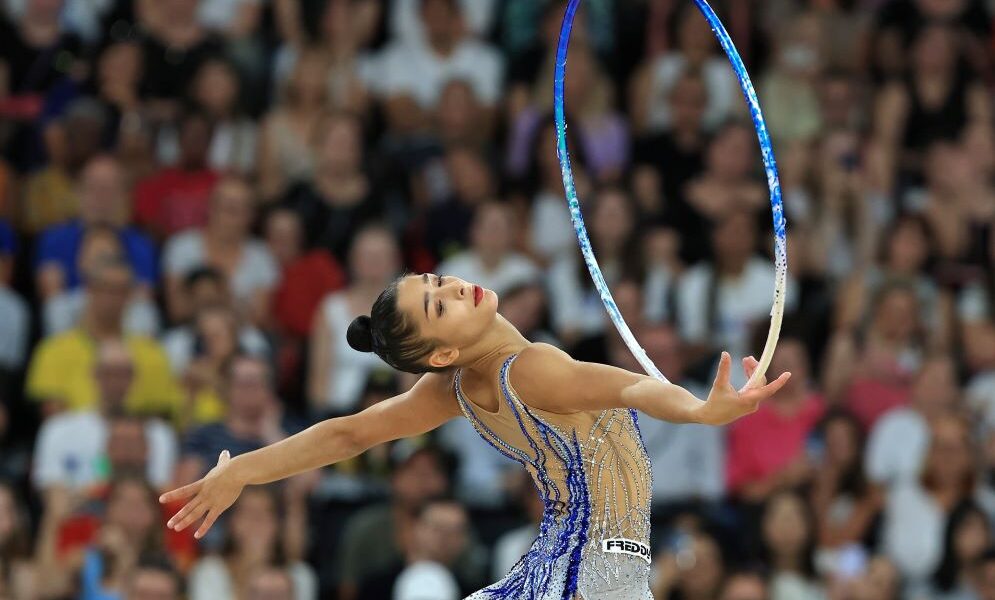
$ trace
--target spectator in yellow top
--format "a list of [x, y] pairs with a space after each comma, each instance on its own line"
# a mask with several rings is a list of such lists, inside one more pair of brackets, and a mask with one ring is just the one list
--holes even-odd
[[206, 420], [217, 419], [221, 414], [198, 414], [194, 406], [191, 415], [185, 404], [185, 396], [172, 374], [165, 352], [156, 340], [143, 336], [127, 335], [122, 331], [123, 314], [134, 285], [130, 265], [119, 257], [109, 255], [96, 262], [85, 275], [86, 287], [85, 307], [79, 322], [72, 330], [44, 340], [36, 349], [28, 371], [26, 390], [29, 397], [43, 403], [43, 414], [49, 415], [62, 410], [87, 410], [96, 408], [98, 394], [94, 371], [98, 348], [101, 342], [122, 340], [128, 349], [134, 368], [134, 379], [126, 399], [126, 410], [133, 413], [166, 415], [176, 420], [184, 421], [191, 416]]

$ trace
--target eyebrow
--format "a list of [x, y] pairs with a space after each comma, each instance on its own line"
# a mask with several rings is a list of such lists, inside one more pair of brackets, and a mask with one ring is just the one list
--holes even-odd
[[[424, 308], [426, 320], [429, 320], [428, 308], [429, 302], [429, 293], [426, 291], [424, 295]], [[424, 284], [428, 284], [430, 280], [427, 273], [422, 276]]]

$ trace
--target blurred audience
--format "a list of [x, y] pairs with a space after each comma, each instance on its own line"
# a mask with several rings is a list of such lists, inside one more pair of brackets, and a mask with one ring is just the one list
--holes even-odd
[[[575, 358], [642, 370], [609, 321], [578, 248], [562, 177], [551, 85], [565, 0], [7, 0], [0, 11], [0, 557], [0, 598], [314, 598], [420, 600], [459, 598], [502, 574], [523, 554], [547, 512], [526, 478], [458, 418], [433, 433], [391, 443], [270, 490], [252, 490], [205, 540], [163, 529], [154, 493], [205, 474], [222, 452], [247, 453], [329, 415], [351, 414], [405, 391], [417, 380], [347, 346], [344, 331], [398, 274], [435, 272], [498, 291], [500, 313], [529, 339], [563, 348]], [[993, 114], [993, 6], [980, 0], [773, 0], [715, 3], [756, 85], [777, 157], [790, 248], [783, 333], [766, 377], [792, 370], [791, 382], [754, 414], [724, 429], [638, 420], [653, 470], [653, 589], [667, 600], [995, 600], [995, 118]], [[612, 296], [649, 357], [669, 378], [704, 397], [723, 349], [737, 359], [762, 351], [775, 277], [765, 172], [735, 73], [696, 9], [672, 0], [589, 0], [577, 12], [564, 88], [568, 145], [577, 199]], [[744, 370], [733, 368], [733, 385], [746, 385]]]
[[147, 459], [137, 474], [145, 477], [157, 488], [164, 489], [171, 481], [178, 452], [176, 435], [172, 427], [162, 420], [127, 417], [126, 401], [135, 379], [135, 369], [127, 346], [119, 341], [105, 341], [100, 344], [96, 355], [93, 375], [97, 388], [97, 403], [91, 409], [56, 414], [44, 422], [39, 430], [32, 468], [32, 482], [42, 492], [54, 486], [60, 486], [79, 492], [86, 492], [92, 487], [103, 484], [119, 474], [114, 468], [112, 440], [115, 427], [127, 427], [132, 423], [139, 427], [138, 450], [140, 456]]

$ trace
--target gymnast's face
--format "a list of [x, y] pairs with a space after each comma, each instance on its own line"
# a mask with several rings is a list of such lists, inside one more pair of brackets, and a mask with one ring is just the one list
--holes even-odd
[[431, 366], [441, 368], [454, 364], [461, 350], [480, 340], [496, 320], [498, 301], [496, 293], [456, 277], [423, 274], [407, 276], [398, 285], [398, 307], [418, 328], [421, 336], [437, 341], [437, 348], [429, 357], [428, 361]]

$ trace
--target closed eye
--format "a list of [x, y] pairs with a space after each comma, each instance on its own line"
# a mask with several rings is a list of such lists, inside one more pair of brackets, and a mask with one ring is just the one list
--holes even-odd
[[[443, 306], [441, 298], [437, 303], [437, 316], [442, 316], [443, 312]], [[437, 287], [441, 288], [443, 285], [443, 277], [439, 276], [437, 278]]]

